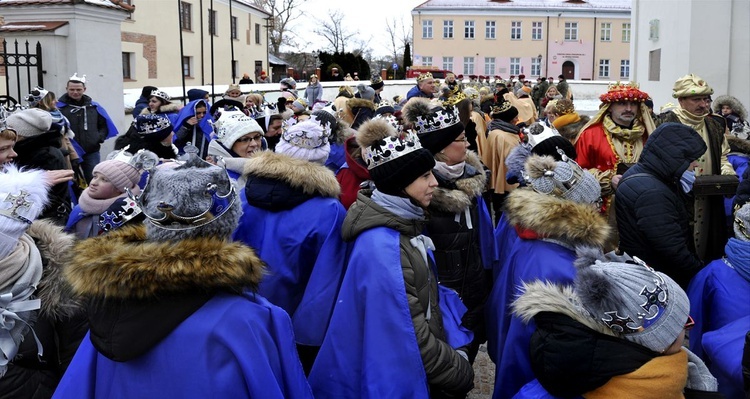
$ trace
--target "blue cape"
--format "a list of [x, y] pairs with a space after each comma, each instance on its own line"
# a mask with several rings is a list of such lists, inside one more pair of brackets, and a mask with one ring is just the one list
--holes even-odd
[[68, 220], [64, 229], [64, 231], [69, 232], [75, 232], [75, 225], [80, 221], [87, 216], [91, 216], [86, 214], [81, 210], [80, 205], [73, 206], [73, 208], [69, 216]]
[[210, 107], [207, 101], [202, 99], [198, 99], [190, 102], [179, 111], [173, 123], [173, 131], [177, 132], [182, 125], [184, 121], [194, 116], [195, 116], [195, 106], [200, 102], [204, 103], [206, 107], [206, 113], [202, 119], [198, 123], [199, 128], [201, 129], [207, 142], [211, 142], [211, 135], [213, 131], [213, 125], [211, 124], [213, 120], [208, 111]]
[[336, 198], [314, 197], [289, 210], [273, 211], [249, 205], [243, 189], [241, 195], [243, 213], [233, 238], [255, 249], [259, 257], [267, 263], [268, 269], [259, 287], [259, 292], [271, 302], [285, 310], [292, 318], [296, 341], [301, 344], [311, 346], [320, 346], [324, 337], [344, 272], [347, 248], [341, 237], [341, 225], [345, 216], [345, 210]]
[[[328, 331], [309, 377], [310, 383], [317, 398], [429, 398], [428, 384], [416, 337], [403, 279], [398, 231], [383, 227], [378, 227], [366, 231], [359, 235], [354, 244]], [[471, 342], [471, 337], [463, 334], [457, 326], [447, 325], [461, 316], [442, 315], [451, 346], [455, 348]], [[459, 298], [448, 299], [449, 292], [443, 289], [440, 298], [442, 312], [453, 306], [458, 306]]]
[[61, 399], [75, 398], [79, 399], [202, 398], [313, 398], [297, 355], [289, 316], [258, 295], [247, 292], [241, 295], [219, 293], [186, 319], [154, 348], [137, 358], [126, 362], [115, 362], [98, 353], [87, 334], [62, 379], [53, 397]]
[[[705, 350], [704, 360], [710, 365], [708, 370], [717, 378], [719, 385], [718, 391], [723, 394], [725, 398], [743, 398], [743, 384], [742, 367], [743, 349], [745, 345], [745, 337], [750, 331], [750, 316], [746, 316], [732, 322], [717, 330], [706, 333], [702, 339], [702, 345]], [[693, 338], [691, 333], [690, 337], [691, 343]]]
[[[107, 139], [117, 136], [118, 132], [117, 128], [111, 118], [108, 114], [105, 108], [98, 103], [92, 100], [90, 104], [97, 108], [97, 111], [106, 121], [108, 132]], [[62, 102], [58, 101], [56, 105], [59, 109], [66, 107], [69, 104]]]

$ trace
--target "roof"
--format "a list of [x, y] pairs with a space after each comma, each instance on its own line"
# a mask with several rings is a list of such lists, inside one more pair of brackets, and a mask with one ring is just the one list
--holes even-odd
[[288, 62], [284, 61], [284, 60], [273, 55], [269, 53], [268, 56], [268, 60], [269, 64], [278, 65], [288, 65]]
[[74, 4], [87, 4], [100, 7], [131, 12], [136, 8], [123, 0], [0, 0], [0, 7], [17, 6], [57, 5]]
[[263, 13], [271, 17], [272, 15], [271, 13], [257, 6], [250, 1], [248, 0], [233, 0], [236, 2], [244, 5]]
[[556, 10], [579, 11], [631, 11], [631, 0], [587, 0], [583, 1], [555, 0], [512, 0], [508, 1], [488, 0], [428, 0], [413, 9], [413, 11], [424, 11], [436, 9], [480, 9], [496, 11], [505, 10], [521, 11], [528, 10]]
[[66, 21], [50, 21], [32, 22], [26, 21], [24, 22], [11, 22], [0, 26], [0, 32], [30, 32], [53, 31], [69, 23]]

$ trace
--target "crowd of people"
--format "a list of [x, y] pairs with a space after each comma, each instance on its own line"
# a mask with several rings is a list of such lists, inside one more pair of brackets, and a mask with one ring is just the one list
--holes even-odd
[[[677, 102], [654, 112], [651, 97], [634, 83], [610, 83], [593, 118], [576, 113], [573, 90], [563, 76], [530, 82], [522, 75], [507, 80], [449, 74], [442, 83], [426, 72], [404, 96], [384, 99], [381, 76], [340, 88], [334, 102], [324, 101], [318, 75], [299, 93], [294, 78], [281, 80], [281, 97], [273, 103], [232, 83], [216, 102], [200, 88], [188, 91], [189, 103], [180, 107], [158, 87], [144, 87], [128, 131], [118, 133], [105, 109], [86, 95], [86, 76], [72, 75], [61, 98], [42, 88], [31, 90], [25, 109], [2, 115], [0, 142], [0, 397], [11, 398], [263, 397], [268, 398], [466, 398], [474, 385], [474, 362], [483, 343], [496, 368], [493, 398], [750, 398], [750, 147], [745, 106], [728, 94], [716, 98], [710, 84], [692, 73], [677, 80], [672, 93]], [[116, 136], [115, 152], [100, 155], [101, 143]], [[333, 67], [332, 76], [348, 81]]]

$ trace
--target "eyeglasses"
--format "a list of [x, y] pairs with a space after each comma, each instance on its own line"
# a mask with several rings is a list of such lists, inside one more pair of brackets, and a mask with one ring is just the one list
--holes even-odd
[[262, 136], [258, 135], [259, 136], [249, 137], [242, 137], [236, 140], [236, 142], [241, 143], [245, 143], [250, 141], [254, 141], [261, 142], [262, 140]]
[[695, 323], [692, 317], [690, 316], [689, 315], [684, 327], [685, 330], [689, 330], [693, 328], [695, 324]]
[[453, 141], [455, 142], [468, 142], [468, 138], [464, 137], [465, 138], [458, 138]]

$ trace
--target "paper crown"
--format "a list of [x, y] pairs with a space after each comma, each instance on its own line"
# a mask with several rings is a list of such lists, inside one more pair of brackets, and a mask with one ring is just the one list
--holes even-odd
[[450, 96], [443, 104], [444, 107], [451, 106], [456, 106], [458, 103], [467, 98], [466, 94], [463, 93], [457, 84], [454, 89], [450, 91], [452, 92]]
[[412, 128], [416, 134], [423, 134], [448, 128], [461, 122], [460, 121], [457, 107], [447, 106], [436, 109], [429, 113], [416, 116]]
[[428, 79], [433, 79], [433, 75], [429, 72], [427, 72], [425, 73], [419, 74], [417, 78], [417, 82], [420, 83]]
[[371, 145], [365, 148], [363, 156], [365, 162], [369, 170], [401, 157], [422, 148], [419, 138], [414, 132], [409, 131], [402, 135], [390, 136], [376, 141]]
[[600, 99], [603, 103], [624, 102], [643, 102], [650, 98], [648, 94], [640, 90], [638, 84], [633, 82], [623, 83], [619, 81], [608, 86], [608, 92], [601, 95]]
[[127, 151], [131, 145], [127, 145], [120, 150], [110, 153], [105, 159], [119, 161], [127, 164], [138, 170], [144, 170], [148, 171], [151, 170], [158, 165], [159, 159], [157, 155], [150, 151], [143, 149], [139, 150], [135, 155]]
[[500, 105], [496, 105], [491, 107], [490, 115], [496, 115], [501, 114], [508, 111], [512, 108], [512, 106], [509, 101], [503, 101]]
[[79, 82], [85, 84], [86, 82], [86, 77], [85, 73], [82, 77], [77, 76], [77, 72], [73, 72], [75, 73], [68, 79], [68, 81], [75, 82]]
[[154, 97], [154, 96], [162, 99], [166, 101], [170, 101], [172, 99], [171, 98], [166, 92], [156, 89], [158, 90], [153, 90], [150, 95], [150, 96]]
[[104, 232], [108, 232], [117, 229], [142, 214], [142, 210], [134, 199], [127, 197], [118, 200], [108, 209], [99, 216], [98, 224]]
[[575, 113], [575, 108], [573, 102], [569, 100], [558, 100], [558, 101], [555, 105], [555, 113], [558, 115], [563, 116], [561, 115], [571, 114]]
[[172, 129], [173, 127], [168, 117], [167, 117], [162, 114], [144, 114], [135, 119], [132, 124], [136, 126], [137, 133], [141, 135], [145, 135], [162, 132], [166, 129]]
[[307, 149], [316, 149], [325, 146], [328, 142], [331, 132], [331, 127], [326, 123], [321, 124], [314, 115], [307, 120], [293, 124], [286, 130], [282, 134], [281, 139], [294, 146]]
[[378, 114], [372, 119], [382, 119], [389, 123], [397, 132], [401, 132], [403, 130], [403, 126], [399, 123], [398, 118], [393, 115]]
[[29, 107], [34, 107], [50, 92], [41, 87], [37, 86], [25, 97], [25, 101], [27, 101]]

